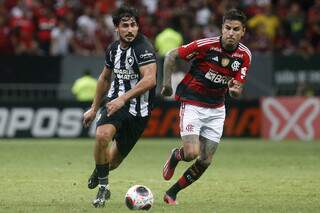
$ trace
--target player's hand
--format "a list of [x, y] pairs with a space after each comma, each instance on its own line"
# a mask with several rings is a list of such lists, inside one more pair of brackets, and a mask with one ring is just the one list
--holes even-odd
[[232, 79], [228, 81], [228, 85], [229, 89], [231, 88], [236, 89], [241, 88], [241, 83], [233, 78]]
[[85, 112], [83, 116], [83, 124], [85, 127], [89, 127], [95, 118], [97, 112], [93, 110], [95, 109], [91, 108]]
[[234, 98], [237, 98], [241, 95], [242, 91], [242, 85], [239, 81], [235, 80], [232, 77], [232, 79], [228, 81], [229, 94]]
[[107, 111], [107, 115], [108, 117], [115, 113], [117, 111], [125, 105], [125, 101], [121, 96], [111, 101], [106, 104]]
[[164, 96], [171, 96], [173, 92], [172, 87], [170, 86], [163, 86], [163, 87], [161, 91], [161, 95]]

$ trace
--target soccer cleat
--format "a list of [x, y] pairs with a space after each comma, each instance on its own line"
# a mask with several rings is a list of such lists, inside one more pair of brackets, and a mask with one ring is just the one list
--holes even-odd
[[169, 196], [166, 192], [163, 199], [164, 201], [164, 202], [168, 204], [169, 205], [176, 205], [179, 203], [177, 202], [175, 196], [173, 199], [173, 196]]
[[99, 183], [97, 170], [95, 169], [94, 169], [91, 175], [88, 180], [88, 187], [89, 189], [93, 189], [97, 187]]
[[100, 186], [95, 200], [93, 200], [92, 204], [95, 208], [104, 207], [105, 205], [105, 201], [109, 199], [110, 199], [111, 193], [107, 186]]
[[163, 178], [166, 180], [170, 180], [172, 177], [174, 173], [174, 171], [179, 161], [176, 158], [177, 152], [179, 152], [179, 149], [177, 148], [175, 149], [173, 149], [170, 156], [167, 160], [164, 166], [163, 171]]

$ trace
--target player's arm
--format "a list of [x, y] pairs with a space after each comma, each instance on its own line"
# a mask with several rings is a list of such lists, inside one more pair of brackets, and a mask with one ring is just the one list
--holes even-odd
[[177, 64], [176, 62], [179, 57], [179, 54], [178, 49], [173, 49], [165, 56], [163, 68], [163, 87], [161, 93], [164, 96], [171, 96], [173, 91], [172, 89], [171, 76], [173, 72], [173, 71], [177, 69], [176, 64]]
[[117, 98], [108, 103], [107, 102], [108, 116], [109, 116], [115, 112], [122, 107], [125, 103], [131, 99], [141, 95], [142, 94], [156, 86], [156, 73], [157, 67], [156, 63], [149, 63], [151, 64], [144, 65], [139, 68], [140, 74], [142, 78], [141, 79], [135, 86], [125, 93]]
[[92, 104], [90, 109], [84, 113], [83, 123], [86, 127], [90, 126], [90, 125], [94, 119], [99, 108], [103, 99], [103, 97], [106, 91], [109, 90], [111, 83], [111, 70], [106, 67], [104, 67], [98, 79], [95, 96]]
[[125, 103], [131, 99], [141, 95], [142, 94], [156, 86], [156, 71], [157, 67], [156, 63], [150, 63], [139, 68], [140, 74], [142, 77], [140, 81], [130, 90], [123, 94], [122, 97]]
[[92, 110], [93, 109], [96, 113], [100, 107], [101, 103], [106, 92], [107, 91], [110, 89], [111, 81], [111, 70], [106, 67], [104, 67], [104, 68], [100, 75], [98, 79], [97, 84], [96, 90], [95, 97], [91, 106]]
[[244, 83], [246, 82], [247, 73], [251, 65], [251, 53], [248, 48], [245, 52], [246, 53], [246, 57], [244, 58], [244, 62], [241, 67], [240, 72], [237, 72], [237, 73], [234, 78], [233, 78], [228, 82], [229, 94], [232, 98], [236, 98], [236, 99], [241, 97], [243, 90]]

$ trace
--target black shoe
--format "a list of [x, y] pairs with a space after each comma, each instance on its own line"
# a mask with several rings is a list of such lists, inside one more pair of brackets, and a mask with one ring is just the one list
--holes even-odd
[[104, 207], [105, 205], [105, 201], [110, 199], [111, 193], [107, 186], [100, 186], [95, 200], [93, 200], [92, 204], [95, 208]]
[[99, 183], [98, 178], [98, 174], [96, 169], [94, 169], [91, 175], [88, 180], [88, 187], [89, 189], [93, 189], [97, 187]]

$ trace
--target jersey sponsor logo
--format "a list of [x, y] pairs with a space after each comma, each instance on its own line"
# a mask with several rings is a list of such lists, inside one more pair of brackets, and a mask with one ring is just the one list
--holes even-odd
[[122, 69], [114, 68], [114, 72], [118, 79], [129, 80], [138, 79], [139, 75], [132, 70]]
[[194, 52], [193, 52], [187, 55], [186, 58], [186, 59], [190, 60], [191, 59], [195, 56], [199, 54], [200, 53], [196, 51]]
[[145, 51], [145, 52], [139, 56], [141, 59], [151, 59], [152, 58], [154, 54], [149, 52], [146, 50]]
[[208, 50], [212, 51], [213, 50], [218, 52], [222, 52], [222, 49], [217, 47], [212, 47]]
[[241, 79], [244, 79], [246, 75], [247, 71], [247, 67], [243, 67], [242, 69], [241, 67], [241, 77], [240, 75]]
[[223, 67], [227, 67], [229, 65], [230, 61], [230, 59], [228, 58], [222, 58], [221, 60], [221, 64]]
[[216, 56], [212, 58], [212, 60], [218, 62], [219, 60], [218, 56]]
[[241, 65], [241, 63], [239, 61], [235, 60], [231, 65], [232, 71], [238, 71]]
[[205, 78], [215, 83], [224, 85], [228, 83], [228, 82], [231, 78], [218, 73], [219, 72], [216, 72], [211, 69], [205, 74]]
[[243, 54], [237, 53], [233, 53], [232, 56], [233, 57], [243, 58]]

